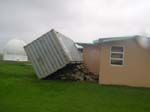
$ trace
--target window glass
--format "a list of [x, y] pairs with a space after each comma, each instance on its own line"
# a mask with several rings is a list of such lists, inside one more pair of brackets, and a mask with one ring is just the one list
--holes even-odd
[[111, 60], [111, 64], [118, 65], [123, 65], [123, 60]]
[[124, 59], [124, 48], [120, 46], [112, 46], [111, 50], [111, 54], [110, 59], [112, 65], [123, 65], [124, 61], [123, 63]]
[[111, 50], [113, 52], [123, 52], [123, 47], [113, 46]]
[[111, 58], [123, 58], [123, 54], [115, 53], [111, 53]]

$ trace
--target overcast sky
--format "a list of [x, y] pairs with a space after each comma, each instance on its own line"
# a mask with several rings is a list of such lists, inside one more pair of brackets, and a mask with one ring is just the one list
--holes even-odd
[[146, 33], [150, 33], [150, 0], [0, 0], [0, 52], [3, 47], [10, 39], [14, 38], [18, 38], [23, 40], [28, 43], [35, 39], [44, 33], [48, 31], [53, 28], [58, 31], [71, 38], [75, 41], [82, 42], [91, 42], [97, 38], [106, 37], [117, 36], [132, 35]]

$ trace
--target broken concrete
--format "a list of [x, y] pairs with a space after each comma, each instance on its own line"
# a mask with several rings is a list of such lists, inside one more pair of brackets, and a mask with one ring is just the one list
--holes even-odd
[[98, 82], [98, 77], [99, 79], [98, 75], [94, 75], [94, 74], [89, 72], [88, 69], [83, 65], [85, 64], [68, 64], [68, 65], [54, 73], [54, 74], [51, 75], [44, 79], [59, 79], [68, 80], [72, 80], [87, 81], [94, 82]]

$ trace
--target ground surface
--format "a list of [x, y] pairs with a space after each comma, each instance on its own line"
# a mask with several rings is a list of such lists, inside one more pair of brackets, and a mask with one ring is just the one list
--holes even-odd
[[3, 56], [0, 52], [0, 60], [2, 60]]
[[97, 84], [93, 83], [81, 82], [61, 81], [39, 80], [36, 77], [31, 66], [26, 64], [16, 63], [8, 63], [0, 62], [0, 112], [150, 112], [150, 89], [146, 88], [133, 88], [129, 87], [109, 86], [101, 86]]

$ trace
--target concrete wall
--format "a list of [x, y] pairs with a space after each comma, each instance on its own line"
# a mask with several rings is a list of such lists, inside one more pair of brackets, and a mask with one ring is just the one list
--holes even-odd
[[83, 57], [84, 63], [90, 72], [94, 73], [95, 75], [99, 75], [100, 67], [100, 46], [94, 46], [91, 45], [84, 47], [83, 53]]
[[[122, 85], [135, 86], [150, 87], [150, 49], [146, 49], [142, 48], [139, 44], [137, 44], [135, 40], [125, 40], [127, 41], [117, 42], [113, 42], [108, 44], [104, 44], [101, 49], [101, 59], [100, 68], [99, 83], [102, 84], [107, 84]], [[124, 61], [124, 65], [122, 66], [114, 66], [110, 64], [110, 49], [112, 45], [123, 45], [125, 48]]]

